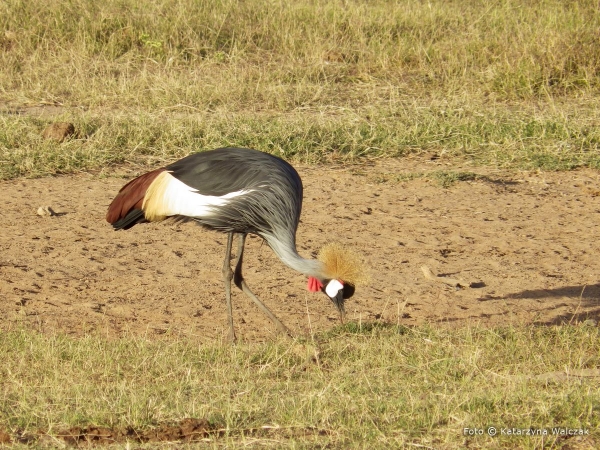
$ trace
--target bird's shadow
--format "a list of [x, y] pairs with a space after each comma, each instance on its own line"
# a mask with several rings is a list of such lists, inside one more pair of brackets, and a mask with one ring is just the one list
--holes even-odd
[[541, 289], [525, 290], [505, 295], [487, 295], [480, 298], [479, 301], [507, 300], [512, 299], [535, 299], [553, 297], [561, 297], [580, 298], [585, 302], [589, 302], [600, 306], [600, 283], [595, 284], [572, 286], [564, 286], [551, 289]]
[[[485, 296], [479, 299], [479, 301], [517, 300], [528, 299], [546, 299], [550, 297], [559, 298], [565, 297], [579, 299], [579, 307], [586, 307], [585, 311], [576, 311], [572, 313], [558, 315], [551, 319], [543, 321], [536, 321], [535, 324], [544, 325], [558, 325], [568, 323], [577, 323], [589, 319], [600, 320], [600, 283], [595, 284], [585, 285], [564, 286], [551, 289], [543, 289], [525, 290], [505, 295], [500, 295], [496, 296], [490, 295]], [[564, 303], [552, 305], [551, 309], [561, 306], [568, 306]]]

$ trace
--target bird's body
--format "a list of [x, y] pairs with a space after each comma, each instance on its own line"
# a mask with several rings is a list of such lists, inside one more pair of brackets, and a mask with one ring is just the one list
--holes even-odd
[[[284, 160], [256, 150], [235, 148], [224, 148], [193, 154], [163, 168], [152, 171], [133, 180], [123, 187], [110, 205], [106, 219], [116, 229], [128, 229], [141, 222], [161, 220], [173, 216], [194, 220], [207, 227], [229, 234], [228, 247], [224, 269], [227, 298], [230, 307], [230, 297], [228, 285], [233, 276], [229, 264], [232, 237], [237, 233], [240, 237], [236, 268], [236, 285], [245, 284], [241, 275], [241, 254], [243, 250], [243, 240], [248, 233], [261, 236], [286, 265], [308, 276], [314, 290], [321, 289], [324, 283], [350, 275], [336, 273], [337, 262], [301, 258], [297, 251], [295, 237], [301, 213], [303, 193], [302, 181], [296, 170]], [[341, 296], [336, 303], [343, 313], [343, 300]], [[333, 255], [335, 260], [345, 255]], [[346, 278], [346, 282], [353, 283], [351, 279]]]

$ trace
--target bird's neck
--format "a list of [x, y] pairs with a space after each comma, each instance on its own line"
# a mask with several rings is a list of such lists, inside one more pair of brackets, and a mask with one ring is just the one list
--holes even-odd
[[318, 279], [325, 279], [325, 266], [321, 261], [313, 259], [306, 259], [299, 255], [297, 251], [294, 239], [282, 239], [272, 236], [263, 236], [269, 245], [282, 262], [291, 268], [310, 277], [314, 277]]

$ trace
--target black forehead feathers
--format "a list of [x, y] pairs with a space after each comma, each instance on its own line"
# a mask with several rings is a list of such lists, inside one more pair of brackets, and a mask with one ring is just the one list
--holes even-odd
[[353, 285], [345, 283], [343, 286], [343, 298], [346, 299], [350, 298], [354, 295], [355, 291], [355, 287]]

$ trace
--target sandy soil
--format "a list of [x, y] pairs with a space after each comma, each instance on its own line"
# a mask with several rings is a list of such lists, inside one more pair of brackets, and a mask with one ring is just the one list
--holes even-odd
[[[371, 271], [371, 283], [347, 302], [348, 320], [367, 322], [385, 321], [407, 325], [426, 323], [495, 325], [513, 323], [557, 324], [598, 318], [600, 311], [599, 251], [600, 173], [588, 170], [560, 173], [519, 173], [505, 174], [477, 168], [483, 177], [474, 181], [459, 182], [447, 189], [424, 177], [397, 183], [398, 175], [457, 169], [439, 160], [378, 161], [362, 166], [297, 167], [305, 184], [304, 210], [298, 234], [299, 252], [305, 256], [314, 255], [323, 244], [334, 239], [353, 246], [365, 256]], [[77, 335], [92, 332], [115, 336], [125, 333], [153, 336], [171, 333], [202, 341], [226, 338], [228, 332], [221, 272], [226, 236], [188, 223], [167, 222], [139, 225], [130, 230], [116, 232], [103, 220], [108, 204], [122, 185], [143, 170], [121, 170], [110, 176], [84, 175], [2, 182], [0, 201], [0, 329], [32, 328], [46, 333], [61, 332]], [[303, 334], [330, 329], [339, 322], [335, 308], [323, 294], [310, 294], [306, 289], [306, 278], [283, 265], [260, 239], [254, 236], [246, 242], [245, 277], [250, 287], [294, 333]], [[237, 332], [243, 340], [263, 340], [276, 334], [276, 329], [248, 298], [234, 287], [234, 313]], [[472, 283], [470, 288], [458, 288], [427, 279], [419, 267], [426, 265], [438, 274]], [[42, 206], [50, 206], [56, 215], [42, 217], [35, 212]]]

